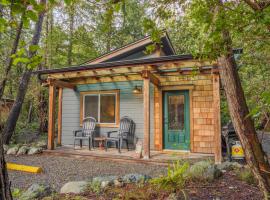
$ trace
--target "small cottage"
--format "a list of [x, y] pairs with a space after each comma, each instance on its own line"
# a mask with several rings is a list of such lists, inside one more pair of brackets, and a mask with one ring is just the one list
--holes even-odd
[[[97, 122], [97, 134], [102, 135], [109, 131], [118, 129], [120, 119], [124, 116], [130, 117], [136, 126], [135, 130], [134, 145], [140, 140], [143, 144], [143, 156], [147, 159], [151, 157], [151, 151], [178, 152], [185, 152], [215, 155], [216, 162], [221, 162], [221, 136], [220, 113], [220, 81], [218, 68], [215, 62], [197, 60], [191, 55], [176, 55], [172, 43], [165, 32], [161, 39], [161, 44], [156, 46], [152, 53], [147, 53], [147, 47], [153, 44], [151, 38], [147, 37], [112, 51], [81, 65], [62, 68], [37, 71], [40, 80], [49, 87], [48, 148], [54, 150], [54, 137], [58, 135], [58, 143], [62, 145], [72, 145], [74, 141], [73, 131], [80, 128], [84, 118], [90, 116], [95, 118]], [[55, 133], [55, 119], [56, 106], [58, 106], [58, 123], [57, 133]], [[58, 95], [58, 101], [56, 101], [56, 91]]]

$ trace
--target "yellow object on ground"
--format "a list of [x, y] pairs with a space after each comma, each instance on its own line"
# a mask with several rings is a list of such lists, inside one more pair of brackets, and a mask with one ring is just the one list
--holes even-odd
[[241, 144], [240, 141], [236, 141], [236, 144], [232, 146], [232, 158], [237, 159], [243, 159], [244, 157], [244, 152]]
[[23, 165], [12, 163], [7, 163], [7, 169], [11, 170], [15, 170], [27, 172], [34, 173], [40, 173], [42, 172], [42, 168], [40, 167], [31, 166]]

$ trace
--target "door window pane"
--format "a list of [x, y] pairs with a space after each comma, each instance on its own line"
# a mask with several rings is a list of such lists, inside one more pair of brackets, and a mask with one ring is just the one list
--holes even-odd
[[98, 98], [99, 98], [98, 95], [88, 95], [90, 96], [85, 96], [84, 103], [84, 117], [94, 117], [97, 121], [98, 119], [98, 101], [99, 103]]
[[168, 125], [169, 130], [183, 130], [184, 128], [184, 95], [177, 95], [173, 96], [169, 96], [168, 99]]
[[100, 123], [115, 123], [115, 109], [116, 101], [115, 94], [101, 94], [100, 97]]

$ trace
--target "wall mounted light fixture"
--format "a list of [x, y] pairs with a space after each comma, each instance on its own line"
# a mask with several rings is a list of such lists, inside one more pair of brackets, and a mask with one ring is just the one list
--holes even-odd
[[136, 85], [133, 90], [133, 92], [132, 90], [133, 94], [140, 94], [142, 91], [142, 89]]

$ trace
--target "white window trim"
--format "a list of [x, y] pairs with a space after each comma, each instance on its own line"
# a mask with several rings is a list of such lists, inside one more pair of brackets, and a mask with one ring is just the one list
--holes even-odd
[[[116, 96], [119, 94], [116, 92], [112, 92], [110, 93], [100, 93], [84, 94], [83, 97], [83, 118], [85, 118], [85, 97], [88, 96], [98, 96], [98, 115], [97, 124], [101, 124], [116, 125], [117, 123], [117, 115], [116, 117], [117, 109], [116, 111], [117, 107], [117, 98], [120, 98]], [[114, 95], [115, 101], [115, 110], [114, 123], [105, 122], [101, 123], [100, 120], [100, 98], [101, 100], [100, 96], [103, 95]]]

